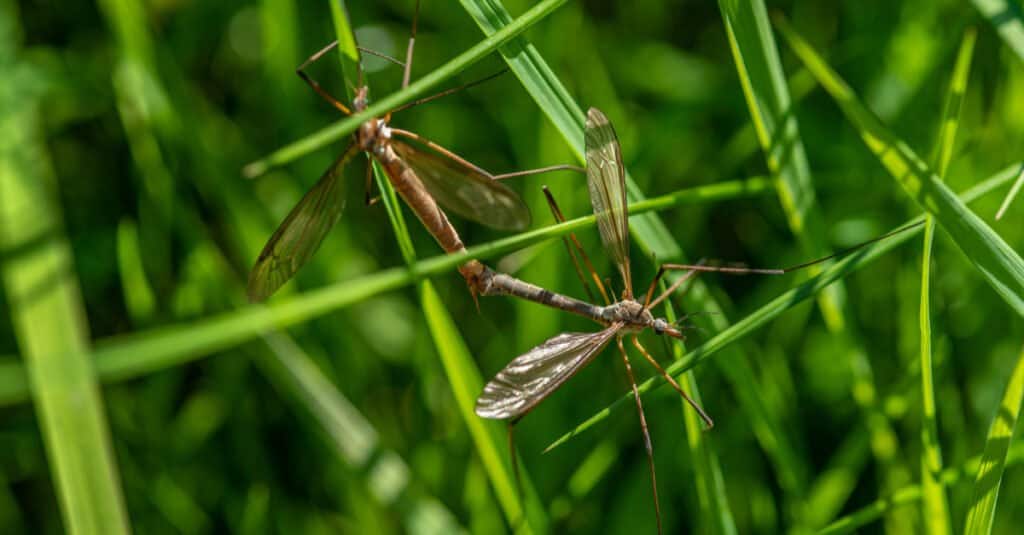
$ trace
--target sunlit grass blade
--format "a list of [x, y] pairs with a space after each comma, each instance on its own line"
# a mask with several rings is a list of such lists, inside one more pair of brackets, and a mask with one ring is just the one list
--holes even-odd
[[965, 535], [986, 535], [992, 532], [992, 528], [997, 500], [1004, 471], [1006, 467], [1008, 452], [1024, 399], [1024, 349], [1021, 354], [1007, 384], [1002, 400], [996, 410], [988, 433], [969, 508], [964, 531]]
[[407, 88], [391, 94], [368, 106], [364, 112], [352, 115], [288, 145], [257, 161], [248, 164], [243, 171], [246, 176], [253, 177], [261, 175], [272, 167], [279, 166], [289, 162], [350, 134], [362, 123], [426, 94], [427, 91], [462, 71], [492, 52], [505, 43], [541, 20], [567, 1], [565, 0], [543, 0], [513, 22], [450, 61], [411, 83]]
[[[691, 461], [696, 478], [696, 486], [702, 521], [701, 525], [705, 526], [705, 533], [724, 535], [731, 535], [737, 533], [735, 521], [728, 500], [727, 491], [721, 468], [711, 435], [707, 434], [703, 422], [693, 408], [684, 400], [680, 400]], [[701, 406], [702, 402], [694, 372], [690, 370], [683, 374], [680, 387]], [[674, 360], [682, 358], [684, 352], [683, 343], [667, 342]], [[670, 301], [666, 301], [666, 318], [670, 323], [676, 321], [677, 317]], [[663, 281], [661, 287], [663, 292], [667, 287]]]
[[847, 118], [860, 132], [862, 139], [892, 176], [923, 209], [933, 214], [938, 222], [1008, 305], [1024, 317], [1024, 261], [1008, 244], [980, 218], [966, 207], [956, 196], [913, 151], [908, 145], [891, 133], [873, 113], [862, 105], [853, 91], [795, 31], [781, 16], [776, 24], [795, 53], [835, 100]]
[[1007, 46], [1024, 62], [1024, 11], [1017, 0], [971, 0], [978, 10], [998, 32]]
[[[859, 528], [877, 520], [888, 511], [914, 502], [921, 499], [922, 494], [920, 485], [911, 485], [901, 489], [835, 521], [819, 531], [817, 535], [837, 535], [854, 532]], [[977, 475], [982, 457], [972, 457], [960, 466], [943, 469], [940, 479], [942, 485], [948, 487], [960, 481], [965, 475], [969, 477]], [[1024, 462], [1024, 442], [1018, 441], [1010, 445], [1006, 460], [1006, 466], [1015, 466]]]
[[[911, 224], [918, 226], [865, 247], [837, 262], [814, 278], [787, 291], [688, 353], [680, 360], [667, 367], [666, 371], [674, 376], [692, 368], [811, 296], [836, 280], [842, 279], [903, 243], [921, 231], [920, 223], [925, 219], [921, 216], [910, 221], [899, 229]], [[608, 417], [612, 412], [628, 406], [633, 394], [629, 392], [605, 408], [584, 421], [554, 441], [547, 449], [552, 449], [585, 431]], [[1016, 163], [964, 192], [961, 196], [964, 202], [971, 202], [1010, 182], [1016, 175], [1016, 170], [1020, 163]], [[638, 386], [641, 395], [664, 384], [664, 379], [657, 375]]]
[[[721, 369], [739, 398], [756, 436], [778, 469], [780, 482], [787, 492], [801, 494], [805, 478], [805, 470], [781, 425], [778, 416], [771, 412], [759, 384], [752, 379], [754, 375], [750, 357], [738, 348], [729, 348], [724, 356]], [[502, 49], [503, 55], [510, 67], [541, 109], [555, 125], [579, 160], [583, 160], [582, 112], [558, 78], [533, 46], [521, 38], [508, 49]], [[630, 230], [636, 244], [645, 256], [662, 261], [686, 261], [682, 249], [660, 218], [651, 215], [630, 218]], [[463, 0], [462, 4], [486, 34], [493, 35], [512, 18], [499, 0]], [[700, 308], [710, 313], [708, 324], [718, 332], [730, 325], [727, 318], [702, 281], [697, 281], [691, 296], [699, 296]], [[627, 173], [627, 197], [633, 201], [642, 200], [646, 196]], [[673, 280], [680, 274], [672, 273], [668, 279]]]
[[476, 365], [443, 302], [430, 282], [424, 280], [419, 287], [419, 294], [426, 319], [461, 414], [492, 484], [494, 491], [510, 525], [514, 527], [516, 532], [531, 533], [544, 533], [548, 531], [546, 515], [521, 463], [519, 467], [525, 503], [519, 497], [511, 463], [511, 458], [502, 424], [481, 418], [474, 413], [475, 400], [483, 389], [483, 379]]
[[[131, 532], [97, 378], [90, 356], [89, 330], [69, 242], [65, 236], [59, 208], [54, 205], [54, 179], [38, 113], [38, 88], [24, 86], [25, 76], [11, 79], [0, 99], [0, 189], [0, 269], [15, 336], [28, 372], [35, 412], [45, 447], [52, 481], [66, 531], [76, 534], [116, 534]], [[18, 64], [20, 37], [6, 30], [0, 37], [0, 68], [7, 72], [30, 69], [29, 64]], [[18, 16], [9, 5], [3, 6], [0, 19], [17, 22]]]
[[1010, 205], [1024, 186], [1024, 167], [1022, 167], [1020, 174], [998, 210], [995, 218], [997, 220], [1001, 219], [1008, 209]]
[[[929, 533], [940, 534], [951, 533], [951, 524], [945, 489], [937, 479], [943, 468], [942, 454], [939, 439], [933, 378], [932, 337], [930, 303], [930, 278], [932, 249], [935, 224], [933, 216], [927, 214], [926, 219], [922, 255], [920, 309], [920, 356], [922, 399], [922, 421], [921, 484], [923, 496], [922, 520]], [[954, 69], [940, 126], [933, 159], [933, 164], [940, 179], [945, 176], [952, 156], [962, 105], [964, 99], [977, 32], [970, 28], [964, 35]]]
[[[777, 191], [791, 231], [799, 239], [806, 258], [815, 258], [828, 254], [823, 221], [817, 202], [809, 165], [779, 54], [763, 0], [719, 0], [718, 4], [723, 17], [734, 60], [755, 131], [769, 169], [776, 180]], [[820, 293], [818, 300], [824, 319], [832, 332], [841, 331], [843, 327], [845, 290], [840, 282]], [[827, 264], [809, 269], [808, 276], [819, 273]]]
[[[193, 322], [166, 326], [121, 337], [98, 341], [94, 353], [98, 373], [103, 381], [121, 380], [149, 373], [213, 354], [252, 339], [269, 330], [295, 325], [327, 313], [411, 284], [420, 279], [445, 273], [471, 258], [490, 259], [546, 240], [550, 240], [595, 224], [591, 215], [469, 248], [466, 254], [442, 255], [418, 261], [410, 268], [393, 268], [279, 300], [269, 305], [252, 305]], [[769, 183], [761, 178], [748, 181], [737, 181], [686, 189], [630, 205], [630, 212], [637, 214], [691, 204], [761, 195], [771, 191]], [[0, 365], [0, 406], [28, 399], [28, 384], [24, 368], [17, 364]]]

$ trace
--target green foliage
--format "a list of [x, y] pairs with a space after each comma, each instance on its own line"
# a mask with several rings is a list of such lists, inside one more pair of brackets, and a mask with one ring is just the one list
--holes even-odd
[[[515, 532], [654, 533], [647, 464], [620, 360], [604, 354], [516, 425], [523, 492], [517, 491], [503, 425], [475, 417], [473, 403], [484, 381], [515, 356], [560, 332], [594, 329], [589, 322], [499, 298], [472, 299], [454, 268], [472, 255], [573, 296], [582, 292], [557, 238], [574, 231], [603, 275], [610, 275], [578, 175], [565, 173], [508, 182], [535, 208], [532, 230], [506, 237], [453, 216], [469, 255], [444, 257], [378, 173], [383, 203], [363, 206], [363, 156], [345, 170], [347, 209], [311, 263], [265, 305], [244, 305], [244, 278], [268, 236], [365, 118], [508, 67], [509, 75], [394, 115], [393, 125], [417, 132], [496, 173], [582, 160], [582, 109], [599, 106], [616, 124], [630, 176], [634, 279], [642, 292], [659, 262], [706, 258], [764, 267], [790, 266], [934, 214], [922, 261], [918, 227], [804, 274], [773, 277], [702, 276], [658, 315], [687, 315], [687, 344], [645, 336], [645, 343], [716, 420], [709, 431], [646, 364], [638, 364], [653, 441], [666, 533], [945, 532], [1014, 533], [1024, 512], [1023, 448], [1014, 431], [1021, 405], [1021, 209], [1007, 200], [1001, 221], [993, 217], [1021, 170], [1024, 123], [1020, 11], [1015, 1], [822, 3], [725, 0], [712, 4], [470, 0], [422, 3], [410, 87], [400, 90], [402, 68], [363, 52], [372, 103], [366, 114], [342, 118], [295, 77], [294, 68], [338, 35], [344, 45], [306, 70], [341, 101], [354, 82], [354, 43], [403, 60], [416, 1], [149, 2], [106, 0], [50, 7], [0, 1], [0, 132], [0, 272], [0, 404], [2, 408], [0, 526], [2, 532], [116, 531], [126, 523], [137, 533], [392, 533]], [[552, 226], [539, 190], [548, 183], [570, 221]], [[794, 21], [783, 33], [768, 21], [772, 9]], [[968, 25], [979, 28], [975, 54], [964, 35]], [[49, 297], [25, 308], [24, 292]]]

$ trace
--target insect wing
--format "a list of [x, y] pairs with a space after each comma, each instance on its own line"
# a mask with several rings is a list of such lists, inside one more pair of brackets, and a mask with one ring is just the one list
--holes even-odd
[[314, 254], [330, 230], [339, 219], [344, 207], [344, 192], [341, 178], [342, 170], [349, 159], [360, 150], [352, 143], [341, 156], [335, 160], [316, 184], [306, 194], [292, 210], [267, 242], [250, 273], [247, 290], [250, 301], [258, 302], [267, 298], [292, 277]]
[[395, 151], [417, 175], [431, 195], [444, 207], [466, 218], [499, 230], [519, 231], [527, 228], [530, 223], [530, 211], [519, 195], [481, 170], [472, 168], [427, 149], [423, 149], [392, 139], [392, 146]]
[[601, 238], [607, 252], [619, 269], [628, 294], [632, 296], [629, 256], [628, 211], [626, 202], [625, 175], [619, 142], [611, 124], [603, 113], [595, 108], [590, 108], [587, 116], [585, 134], [585, 148], [589, 193]]
[[481, 417], [495, 419], [510, 419], [522, 416], [539, 403], [599, 354], [619, 329], [621, 325], [614, 325], [596, 333], [564, 333], [550, 339], [513, 360], [488, 383], [476, 403], [475, 412]]

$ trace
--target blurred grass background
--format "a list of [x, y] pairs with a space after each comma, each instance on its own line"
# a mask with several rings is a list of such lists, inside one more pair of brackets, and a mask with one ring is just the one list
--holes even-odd
[[[14, 275], [0, 291], [0, 476], [0, 527], [6, 533], [64, 532], [53, 451], [44, 449], [47, 393], [63, 392], [61, 363], [23, 368], [37, 352], [20, 325], [36, 325], [43, 339], [73, 332], [67, 354], [87, 359], [90, 342], [110, 355], [127, 335], [148, 350], [115, 356], [149, 373], [99, 366], [105, 376], [133, 378], [103, 384], [98, 414], [74, 402], [52, 414], [100, 415], [93, 442], [99, 456], [110, 442], [115, 491], [104, 501], [115, 519], [123, 510], [138, 533], [510, 532], [479, 449], [470, 436], [421, 310], [422, 291], [351, 289], [371, 296], [296, 325], [213, 353], [162, 361], [201, 335], [192, 322], [240, 310], [246, 272], [275, 226], [343, 147], [338, 142], [249, 182], [241, 178], [241, 167], [340, 118], [294, 75], [295, 66], [336, 36], [328, 5], [279, 0], [250, 3], [107, 0], [96, 3], [7, 2], [0, 2], [1, 205], [19, 179], [44, 190], [3, 220], [5, 275], [39, 247], [70, 247], [63, 301], [27, 320]], [[839, 334], [811, 301], [797, 306], [743, 342], [737, 355], [695, 369], [693, 381], [717, 426], [703, 435], [669, 390], [646, 398], [667, 532], [813, 532], [830, 525], [840, 531], [866, 517], [865, 532], [940, 529], [926, 522], [920, 488], [922, 459], [921, 328], [921, 239], [914, 240], [844, 280], [846, 305]], [[568, 2], [524, 34], [581, 106], [599, 106], [614, 121], [631, 176], [647, 195], [778, 172], [761, 152], [722, 16], [732, 2], [641, 1], [618, 7], [596, 2]], [[945, 183], [958, 192], [1019, 161], [1024, 140], [1024, 65], [1006, 28], [1021, 23], [1016, 2], [772, 2], [900, 139], [924, 156], [936, 145], [960, 43], [968, 26], [979, 30]], [[793, 231], [792, 215], [775, 194], [661, 211], [659, 216], [688, 255], [776, 268], [806, 259], [817, 238], [832, 250], [873, 237], [920, 213], [779, 37], [816, 201], [815, 239]], [[523, 467], [544, 509], [530, 528], [595, 533], [654, 532], [648, 477], [636, 416], [625, 410], [544, 456], [539, 453], [551, 441], [626, 391], [625, 373], [610, 353], [582, 372], [516, 427]], [[1024, 325], [939, 227], [935, 235], [930, 291], [935, 410], [943, 465], [954, 470], [982, 454], [994, 415], [1019, 412], [1019, 371]], [[515, 76], [511, 75], [395, 116], [394, 124], [429, 137], [495, 173], [573, 160], [573, 152]], [[563, 330], [591, 330], [593, 324], [527, 303], [485, 298], [478, 313], [459, 276], [450, 273], [431, 280], [485, 379], [511, 358]], [[383, 206], [362, 206], [362, 162], [347, 171], [349, 207], [315, 259], [276, 300], [405, 263]], [[454, 3], [424, 2], [412, 79], [430, 72], [484, 37], [466, 10]], [[413, 1], [346, 2], [359, 44], [401, 57], [412, 19]], [[802, 279], [778, 278], [704, 278], [728, 321], [743, 317]], [[579, 297], [579, 284], [556, 240], [510, 258], [523, 278]], [[551, 223], [539, 187], [548, 183], [570, 218], [590, 211], [581, 179], [565, 173], [513, 183], [534, 210], [535, 227]], [[994, 533], [1014, 533], [1024, 515], [1024, 479], [1011, 462], [994, 508]], [[1024, 205], [1013, 205], [1000, 222], [992, 222], [1006, 188], [971, 205], [1015, 250], [1024, 242]], [[973, 474], [965, 474], [947, 488], [949, 525], [958, 533], [977, 497]], [[398, 90], [401, 70], [367, 56], [371, 98]], [[345, 94], [340, 66], [332, 54], [310, 70], [335, 95]], [[496, 53], [443, 86], [488, 76], [506, 65]], [[457, 219], [465, 243], [486, 244], [501, 235]], [[612, 275], [593, 229], [578, 234], [604, 275]], [[408, 228], [421, 259], [440, 252], [412, 219]], [[635, 248], [633, 270], [638, 288], [654, 273], [654, 263]], [[509, 0], [503, 4], [516, 17], [533, 3]], [[100, 519], [98, 528], [72, 524], [79, 533], [114, 531]], [[77, 436], [46, 438], [74, 452]], [[714, 333], [695, 331], [687, 345], [698, 345]], [[658, 356], [668, 361], [671, 351], [652, 339]], [[740, 43], [751, 30], [734, 21]], [[152, 337], [171, 325], [180, 336]]]

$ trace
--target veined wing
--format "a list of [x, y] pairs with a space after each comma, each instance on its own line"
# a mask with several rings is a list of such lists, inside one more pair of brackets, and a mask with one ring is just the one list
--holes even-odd
[[450, 158], [441, 155], [427, 148], [420, 148], [392, 139], [391, 145], [395, 151], [417, 175], [431, 195], [444, 207], [462, 216], [499, 230], [517, 231], [527, 228], [530, 223], [529, 209], [516, 193], [478, 168], [470, 167]]
[[339, 158], [334, 161], [319, 180], [292, 210], [267, 242], [250, 273], [247, 290], [250, 301], [257, 302], [266, 299], [293, 276], [314, 254], [329, 231], [339, 219], [344, 207], [343, 187], [341, 178], [342, 170], [350, 158], [360, 150], [353, 142]]
[[612, 125], [601, 111], [595, 108], [590, 108], [587, 115], [585, 134], [585, 148], [589, 193], [601, 238], [607, 252], [617, 266], [622, 276], [628, 296], [632, 296], [629, 254], [628, 213], [626, 201], [625, 178], [620, 146]]
[[475, 411], [480, 417], [496, 419], [510, 419], [522, 416], [538, 404], [595, 357], [621, 328], [621, 324], [615, 324], [602, 331], [594, 333], [564, 333], [550, 339], [513, 360], [488, 383], [476, 403]]

